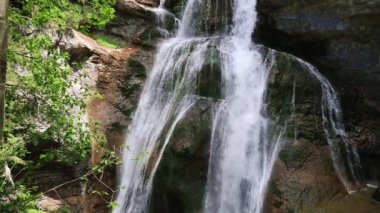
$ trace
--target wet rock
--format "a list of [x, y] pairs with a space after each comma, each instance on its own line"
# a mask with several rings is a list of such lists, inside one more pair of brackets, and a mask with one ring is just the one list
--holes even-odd
[[[268, 196], [267, 209], [275, 209], [283, 211], [299, 210], [309, 206], [316, 206], [326, 199], [332, 198], [335, 194], [345, 190], [335, 172], [323, 129], [321, 113], [321, 84], [311, 77], [308, 73], [292, 56], [263, 48], [263, 54], [273, 54], [274, 65], [271, 69], [266, 97], [267, 109], [265, 113], [269, 116], [271, 129], [272, 140], [276, 140], [280, 131], [287, 130], [283, 139], [285, 146], [276, 165], [271, 183], [277, 185]], [[206, 180], [209, 150], [211, 121], [207, 119], [211, 115], [209, 103], [204, 101], [202, 105], [197, 104], [178, 125], [160, 163], [159, 170], [156, 174], [152, 199], [152, 207], [151, 212], [196, 212], [202, 210], [202, 202]], [[214, 87], [210, 86], [205, 88], [212, 92]], [[201, 70], [207, 73], [208, 69]]]
[[203, 97], [207, 97], [217, 99], [223, 98], [221, 93], [222, 89], [222, 79], [221, 60], [220, 55], [218, 51], [216, 46], [211, 45], [206, 55], [206, 59], [197, 79], [196, 88], [196, 94]]
[[213, 101], [201, 99], [195, 105], [185, 116], [177, 126], [166, 150], [155, 177], [152, 197], [151, 208], [150, 212], [174, 213], [187, 212], [196, 212], [201, 211], [203, 204], [203, 196], [206, 185], [208, 165], [208, 157], [209, 143], [211, 136], [211, 117]]
[[378, 201], [380, 201], [380, 187], [378, 187], [374, 193], [373, 192], [372, 198]]
[[[258, 4], [259, 20], [258, 27], [255, 33], [255, 39], [268, 46], [283, 50], [293, 53], [312, 62], [324, 73], [331, 79], [332, 78], [343, 87], [348, 90], [355, 88], [359, 88], [369, 98], [379, 106], [380, 95], [378, 86], [380, 82], [380, 42], [379, 38], [380, 32], [380, 1], [333, 1], [329, 0], [317, 1], [310, 1], [290, 0], [288, 1], [260, 1]], [[280, 8], [277, 2], [283, 2]]]
[[[145, 18], [137, 17], [127, 13], [118, 12], [117, 17], [109, 23], [107, 25], [103, 33], [109, 33], [113, 35], [117, 36], [128, 42], [131, 46], [137, 45], [142, 46], [146, 48], [155, 49], [157, 44], [169, 33], [171, 32], [160, 29], [156, 21], [157, 20], [152, 20]], [[169, 29], [172, 27], [168, 27]]]
[[270, 125], [276, 127], [274, 131], [279, 131], [278, 128], [286, 127], [286, 132], [282, 142], [284, 146], [283, 150], [279, 153], [279, 158], [275, 165], [271, 181], [269, 187], [269, 192], [265, 204], [266, 211], [271, 212], [294, 212], [303, 211], [304, 208], [313, 209], [326, 199], [332, 199], [336, 193], [345, 191], [335, 171], [323, 127], [323, 123], [321, 111], [321, 102], [322, 98], [321, 89], [321, 83], [312, 77], [307, 70], [292, 56], [285, 53], [270, 51], [264, 48], [263, 54], [273, 54], [273, 66], [269, 75], [268, 88], [266, 96], [267, 109], [266, 112], [271, 120]]
[[[380, 129], [378, 124], [380, 120], [380, 36], [380, 2], [375, 0], [362, 1], [330, 0], [314, 1], [310, 0], [302, 1], [298, 0], [280, 1], [265, 0], [258, 2], [259, 23], [253, 39], [270, 47], [291, 53], [307, 60], [317, 67], [332, 83], [340, 95], [346, 128], [351, 140], [356, 144], [361, 158], [362, 170], [365, 179], [370, 182], [379, 183], [380, 179], [379, 163], [380, 159]], [[311, 141], [315, 144], [323, 145], [324, 141], [321, 135], [320, 120], [315, 118], [319, 116], [315, 109], [318, 104], [318, 99], [310, 98], [317, 94], [311, 85], [297, 91], [297, 95], [302, 95], [296, 101], [303, 100], [304, 104], [295, 104], [298, 111], [294, 117], [302, 128], [298, 128], [297, 138], [303, 138]], [[272, 92], [274, 99], [278, 98], [280, 103], [284, 101], [284, 97]], [[271, 108], [277, 111], [282, 109]], [[302, 83], [302, 79], [296, 83]], [[277, 88], [277, 92], [282, 90]]]

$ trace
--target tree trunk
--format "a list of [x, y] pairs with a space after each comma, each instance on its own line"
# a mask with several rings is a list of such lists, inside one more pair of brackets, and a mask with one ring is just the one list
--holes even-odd
[[7, 59], [7, 38], [8, 40], [7, 31], [7, 16], [8, 4], [8, 0], [0, 0], [0, 145], [2, 144], [4, 139], [4, 135], [5, 113], [5, 87], [6, 79]]

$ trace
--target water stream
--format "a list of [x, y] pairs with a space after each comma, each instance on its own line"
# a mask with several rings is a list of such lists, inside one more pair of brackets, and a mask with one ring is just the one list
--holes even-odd
[[[221, 59], [222, 91], [222, 100], [214, 117], [207, 187], [203, 211], [207, 213], [240, 213], [263, 212], [263, 205], [268, 184], [275, 160], [284, 143], [282, 137], [286, 127], [281, 128], [275, 135], [270, 135], [268, 120], [265, 114], [265, 105], [264, 100], [269, 72], [274, 62], [273, 56], [263, 57], [258, 47], [252, 43], [251, 36], [256, 24], [256, 0], [235, 0], [233, 8], [232, 27], [223, 34], [203, 36], [197, 29], [199, 20], [204, 20], [200, 12], [204, 0], [188, 0], [179, 28], [175, 37], [166, 40], [160, 44], [152, 71], [143, 90], [133, 121], [129, 128], [123, 155], [123, 163], [120, 174], [120, 191], [116, 201], [120, 206], [112, 212], [140, 213], [149, 211], [149, 199], [154, 177], [163, 154], [177, 123], [199, 98], [195, 93], [197, 78], [201, 71], [210, 46], [216, 46]], [[322, 83], [323, 95], [323, 112], [326, 132], [337, 173], [349, 191], [348, 176], [355, 176], [352, 178], [359, 180], [356, 176], [360, 163], [355, 150], [349, 141], [344, 129], [340, 107], [336, 93], [330, 83], [310, 64], [299, 60], [309, 71], [312, 76]], [[347, 159], [339, 155], [340, 149], [333, 141], [337, 136], [341, 137], [346, 148]], [[164, 11], [164, 1], [162, 0], [158, 11]], [[348, 161], [349, 169], [342, 169]]]
[[221, 213], [238, 212], [262, 212], [263, 201], [265, 197], [266, 188], [279, 148], [281, 140], [269, 141], [268, 128], [268, 121], [263, 113], [264, 103], [264, 94], [266, 90], [269, 71], [257, 47], [252, 45], [251, 35], [255, 27], [256, 19], [256, 1], [248, 0], [235, 1], [233, 15], [233, 27], [231, 35], [223, 39], [219, 48], [222, 55], [222, 66], [224, 101], [219, 107], [219, 111], [214, 121], [215, 126], [213, 134], [209, 173], [205, 206], [205, 212], [217, 212]]

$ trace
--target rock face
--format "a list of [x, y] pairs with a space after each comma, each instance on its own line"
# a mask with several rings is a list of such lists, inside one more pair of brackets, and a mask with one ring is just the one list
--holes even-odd
[[378, 187], [373, 195], [372, 194], [373, 199], [378, 200], [376, 201], [380, 201], [380, 187]]
[[296, 0], [259, 0], [258, 10], [260, 20], [254, 38], [259, 42], [271, 47], [292, 53], [313, 63], [333, 84], [339, 91], [343, 107], [345, 123], [352, 140], [357, 144], [361, 158], [365, 179], [370, 183], [380, 184], [379, 166], [380, 152], [380, 131], [378, 123], [380, 122], [380, 19], [380, 0], [328, 0], [316, 1], [308, 0], [304, 1]]
[[[116, 168], [107, 168], [100, 177], [89, 176], [87, 182], [79, 178], [91, 170], [91, 165], [97, 164], [104, 153], [104, 148], [118, 152], [124, 141], [125, 132], [131, 119], [131, 115], [137, 105], [138, 98], [147, 74], [154, 59], [154, 49], [146, 43], [151, 42], [149, 34], [154, 34], [150, 31], [149, 25], [139, 25], [146, 20], [138, 17], [125, 19], [121, 16], [113, 23], [102, 33], [115, 40], [126, 43], [126, 48], [113, 49], [101, 45], [92, 38], [74, 30], [69, 30], [61, 37], [56, 39], [56, 45], [71, 54], [71, 61], [81, 64], [73, 77], [80, 76], [86, 76], [80, 78], [79, 84], [74, 86], [73, 93], [80, 92], [84, 87], [98, 94], [91, 97], [87, 102], [87, 117], [92, 123], [99, 122], [101, 127], [96, 127], [104, 133], [108, 143], [103, 145], [93, 141], [91, 159], [73, 167], [56, 164], [46, 166], [29, 175], [36, 181], [40, 191], [44, 192], [49, 197], [43, 198], [39, 204], [43, 209], [52, 209], [61, 207], [69, 209], [73, 212], [109, 212], [108, 204], [115, 195], [117, 179]], [[126, 27], [136, 30], [129, 34], [117, 33], [124, 32], [115, 26]], [[124, 20], [127, 24], [116, 25], [115, 22]], [[145, 37], [139, 38], [140, 34], [138, 32], [143, 33]]]
[[282, 1], [270, 0], [262, 0], [259, 5], [260, 22], [254, 38], [268, 46], [292, 53], [311, 62], [315, 65], [339, 88], [343, 104], [347, 126], [355, 137], [355, 141], [359, 144], [359, 148], [363, 151], [364, 159], [368, 158], [367, 155], [379, 155], [379, 144], [378, 139], [380, 135], [379, 128], [373, 123], [378, 123], [380, 118], [380, 20], [380, 1], [374, 0], [357, 1], [349, 0], [331, 1], [333, 0], [312, 1], [286, 0]]
[[378, 103], [380, 99], [380, 91], [378, 87], [380, 79], [380, 1], [374, 0], [337, 0], [326, 0], [316, 1], [308, 0], [304, 1], [296, 0], [285, 0], [281, 1], [271, 0], [262, 0], [259, 5], [258, 10], [260, 14], [260, 22], [255, 36], [257, 40], [269, 46], [277, 48], [291, 52], [308, 59], [321, 68], [324, 72], [330, 76], [343, 81], [346, 86], [354, 87], [366, 94], [367, 98]]
[[201, 99], [193, 107], [176, 127], [168, 147], [165, 152], [154, 180], [154, 186], [152, 196], [152, 200], [150, 212], [170, 213], [185, 212], [194, 212], [202, 209], [203, 201], [203, 196], [206, 185], [207, 178], [209, 142], [211, 138], [211, 131], [212, 107], [215, 103], [211, 100]]

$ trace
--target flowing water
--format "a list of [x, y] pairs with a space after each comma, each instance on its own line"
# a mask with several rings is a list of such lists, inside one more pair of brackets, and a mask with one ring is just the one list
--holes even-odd
[[[152, 180], [158, 164], [174, 126], [192, 104], [196, 101], [197, 97], [193, 95], [197, 74], [201, 68], [207, 48], [208, 42], [202, 39], [197, 40], [173, 39], [164, 43], [157, 54], [156, 62], [145, 87], [143, 91], [128, 134], [126, 148], [124, 149], [122, 170], [121, 175], [120, 191], [116, 202], [122, 205], [113, 212], [144, 212], [147, 206]], [[150, 162], [152, 155], [157, 160], [154, 162]]]
[[224, 101], [220, 106], [214, 121], [214, 129], [212, 139], [207, 190], [204, 212], [235, 212], [261, 212], [267, 184], [280, 146], [280, 140], [269, 141], [268, 128], [268, 122], [263, 113], [264, 103], [264, 95], [267, 85], [268, 69], [257, 47], [252, 46], [251, 35], [255, 27], [256, 19], [256, 1], [248, 0], [235, 1], [233, 15], [233, 28], [231, 36], [224, 38], [220, 46], [220, 51], [222, 55], [222, 70], [224, 89]]
[[[143, 91], [131, 125], [129, 129], [123, 154], [123, 162], [120, 174], [120, 190], [116, 201], [120, 206], [112, 212], [140, 213], [149, 211], [149, 198], [153, 180], [164, 151], [178, 122], [199, 98], [196, 94], [197, 81], [211, 46], [216, 46], [221, 59], [222, 89], [222, 100], [218, 105], [214, 119], [211, 146], [208, 178], [203, 211], [207, 213], [229, 213], [262, 212], [267, 186], [275, 160], [283, 145], [282, 137], [286, 127], [281, 128], [276, 134], [270, 133], [270, 121], [266, 118], [264, 100], [269, 72], [274, 62], [273, 54], [264, 59], [258, 47], [252, 44], [251, 36], [256, 24], [256, 0], [235, 0], [232, 13], [232, 28], [226, 27], [222, 34], [204, 36], [198, 29], [200, 23], [205, 19], [202, 15], [202, 5], [210, 6], [214, 0], [188, 0], [177, 35], [173, 38], [165, 40], [160, 46], [156, 56], [155, 63]], [[337, 171], [343, 183], [348, 183], [347, 175], [356, 174], [359, 163], [356, 152], [352, 147], [344, 130], [339, 103], [335, 92], [329, 82], [310, 65], [300, 60], [310, 71], [311, 75], [321, 82], [324, 96], [323, 108], [326, 131]], [[339, 153], [340, 149], [333, 140], [337, 135], [341, 137], [345, 145], [351, 167], [347, 170], [342, 170], [345, 161]], [[165, 2], [161, 1], [158, 11], [164, 11], [163, 6]]]

